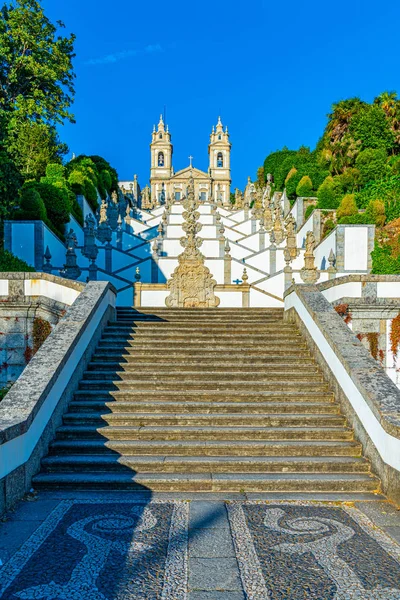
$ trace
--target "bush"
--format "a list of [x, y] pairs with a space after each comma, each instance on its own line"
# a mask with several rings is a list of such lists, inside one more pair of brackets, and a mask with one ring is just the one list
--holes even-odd
[[374, 224], [370, 219], [366, 213], [360, 213], [354, 215], [340, 218], [338, 221], [339, 224]]
[[298, 184], [296, 189], [296, 193], [298, 197], [308, 197], [312, 196], [313, 188], [313, 184], [310, 177], [306, 175], [301, 178]]
[[321, 185], [318, 189], [317, 195], [318, 199], [318, 208], [325, 209], [335, 209], [339, 206], [340, 199], [343, 193], [343, 189], [339, 179], [328, 176]]
[[374, 249], [371, 254], [372, 258], [372, 274], [399, 274], [400, 270], [400, 257], [393, 255], [391, 246], [388, 244], [379, 245], [379, 244], [376, 240]]
[[288, 180], [286, 184], [286, 192], [289, 199], [295, 200], [296, 196], [296, 190], [299, 183], [302, 177], [301, 173], [300, 173], [296, 171]]
[[365, 186], [363, 190], [356, 194], [357, 205], [361, 208], [366, 208], [371, 200], [379, 200], [384, 202], [387, 221], [389, 222], [400, 217], [400, 204], [399, 200], [400, 196], [400, 176], [390, 176], [379, 181], [373, 182]]
[[322, 238], [326, 237], [336, 226], [335, 222], [331, 219], [327, 219], [324, 224], [323, 229]]
[[68, 181], [73, 191], [76, 195], [84, 195], [85, 191], [85, 178], [83, 172], [77, 170], [73, 170], [68, 177]]
[[45, 183], [54, 183], [58, 181], [64, 181], [64, 176], [65, 170], [64, 166], [58, 163], [49, 163], [46, 168], [46, 176], [40, 180]]
[[352, 167], [345, 170], [339, 177], [344, 193], [353, 193], [358, 190], [361, 184], [361, 176], [360, 171], [356, 168]]
[[340, 219], [344, 217], [355, 215], [358, 213], [358, 209], [356, 203], [354, 194], [348, 194], [344, 196], [337, 210], [337, 218]]
[[47, 221], [47, 214], [45, 205], [39, 193], [35, 188], [23, 187], [20, 192], [20, 208], [15, 215], [16, 220], [41, 220], [45, 222]]
[[387, 173], [387, 168], [386, 164], [387, 160], [387, 152], [383, 149], [376, 149], [368, 148], [364, 150], [357, 156], [355, 164], [360, 173], [361, 183], [364, 185], [370, 181], [382, 179]]
[[5, 250], [0, 249], [0, 272], [34, 272], [36, 269], [30, 266], [24, 261], [18, 258], [11, 253]]
[[84, 194], [86, 199], [94, 211], [96, 211], [98, 207], [97, 194], [97, 190], [95, 186], [90, 179], [86, 178], [85, 177], [84, 188]]
[[103, 169], [100, 173], [100, 177], [107, 192], [110, 193], [112, 184], [112, 179], [110, 173], [107, 169]]
[[383, 202], [379, 200], [371, 200], [367, 207], [366, 211], [366, 215], [370, 222], [374, 223], [379, 227], [383, 227], [386, 221], [385, 206]]
[[45, 205], [48, 219], [55, 232], [63, 238], [66, 224], [69, 220], [72, 208], [70, 202], [68, 192], [63, 186], [59, 187], [46, 183], [40, 183], [32, 182], [26, 185], [38, 191]]
[[305, 213], [305, 221], [307, 221], [310, 216], [315, 209], [317, 207], [314, 205], [309, 205], [306, 210]]

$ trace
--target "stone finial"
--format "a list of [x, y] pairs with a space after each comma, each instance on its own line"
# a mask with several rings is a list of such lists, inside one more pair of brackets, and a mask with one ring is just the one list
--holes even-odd
[[228, 256], [230, 253], [230, 246], [229, 241], [230, 240], [226, 239], [224, 250], [225, 251], [225, 255]]
[[336, 264], [336, 257], [333, 251], [333, 249], [331, 249], [328, 259], [329, 265], [327, 271], [329, 275], [329, 279], [334, 279], [336, 275], [337, 271]]
[[52, 256], [50, 252], [48, 245], [44, 254], [45, 263], [43, 266], [43, 271], [46, 273], [52, 274], [51, 273], [53, 269], [53, 268], [51, 264], [51, 260]]
[[290, 251], [288, 247], [285, 247], [284, 252], [284, 258], [286, 266], [287, 267], [289, 267], [290, 263], [292, 259]]
[[159, 245], [157, 239], [155, 238], [152, 245], [152, 251], [154, 256], [158, 256], [159, 250]]
[[135, 281], [139, 283], [141, 279], [141, 275], [139, 265], [137, 268], [136, 266], [135, 277]]
[[269, 235], [270, 241], [270, 246], [273, 247], [275, 246], [275, 234], [273, 229], [272, 229]]
[[244, 268], [242, 276], [242, 280], [244, 285], [246, 285], [248, 281], [249, 277], [247, 271], [247, 270], [248, 269]]

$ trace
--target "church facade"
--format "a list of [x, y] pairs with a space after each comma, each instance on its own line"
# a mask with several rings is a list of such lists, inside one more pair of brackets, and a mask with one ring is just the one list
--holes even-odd
[[150, 191], [152, 205], [162, 204], [168, 199], [179, 201], [185, 195], [190, 176], [194, 177], [196, 194], [203, 201], [208, 201], [212, 198], [225, 204], [229, 204], [231, 183], [231, 176], [230, 161], [231, 145], [229, 138], [228, 127], [224, 130], [220, 117], [216, 126], [213, 127], [208, 148], [209, 158], [209, 164], [208, 173], [193, 167], [191, 157], [189, 166], [176, 172], [173, 166], [173, 146], [170, 133], [161, 116], [157, 128], [155, 126], [152, 135], [152, 141], [150, 145], [151, 156]]

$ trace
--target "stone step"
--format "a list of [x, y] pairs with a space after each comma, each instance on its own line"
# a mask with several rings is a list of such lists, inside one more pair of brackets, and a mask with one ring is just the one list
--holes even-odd
[[203, 325], [198, 328], [191, 327], [183, 329], [172, 326], [159, 327], [158, 329], [147, 327], [137, 328], [133, 327], [125, 328], [118, 327], [112, 328], [105, 328], [103, 334], [103, 338], [135, 338], [150, 337], [157, 339], [161, 337], [182, 338], [186, 338], [194, 335], [202, 339], [213, 337], [229, 338], [246, 336], [250, 339], [263, 339], [267, 338], [279, 341], [285, 339], [301, 339], [299, 331], [291, 329], [285, 329], [279, 325], [274, 329], [268, 328], [253, 328], [243, 329], [239, 326], [232, 325], [222, 328], [215, 328], [208, 324], [206, 328]]
[[189, 401], [200, 401], [205, 403], [220, 402], [231, 402], [240, 403], [244, 401], [259, 402], [270, 401], [282, 402], [316, 401], [334, 402], [334, 397], [332, 392], [327, 392], [295, 390], [288, 390], [268, 391], [264, 389], [262, 391], [242, 390], [233, 389], [228, 392], [219, 390], [194, 390], [190, 391], [186, 390], [163, 390], [162, 392], [158, 390], [147, 390], [135, 389], [119, 391], [120, 390], [105, 390], [89, 389], [75, 391], [75, 399], [92, 399], [108, 401], [112, 399], [118, 401], [122, 400], [129, 401], [178, 401], [183, 403]]
[[42, 467], [47, 472], [116, 472], [133, 471], [140, 473], [162, 472], [167, 473], [199, 473], [203, 472], [224, 473], [369, 473], [369, 464], [364, 458], [356, 457], [273, 457], [230, 456], [204, 457], [156, 455], [152, 456], [122, 456], [107, 454], [105, 455], [71, 455], [49, 456], [42, 461]]
[[195, 474], [189, 473], [163, 474], [155, 473], [149, 474], [115, 473], [41, 473], [33, 478], [33, 486], [37, 489], [70, 489], [75, 490], [90, 489], [150, 491], [188, 492], [195, 491], [220, 492], [303, 492], [307, 493], [320, 492], [350, 492], [379, 491], [379, 479], [367, 474], [296, 474], [269, 473], [261, 474], [256, 473], [252, 474], [237, 473], [233, 474]]
[[291, 414], [285, 413], [267, 414], [229, 413], [223, 414], [205, 413], [180, 413], [176, 414], [166, 413], [118, 413], [120, 412], [102, 414], [101, 412], [87, 413], [80, 412], [76, 413], [69, 412], [64, 415], [63, 419], [64, 425], [94, 425], [101, 428], [105, 423], [111, 426], [149, 427], [161, 427], [191, 426], [200, 427], [237, 427], [239, 431], [244, 427], [266, 428], [281, 427], [285, 428], [292, 427], [343, 427], [347, 424], [343, 415], [320, 414]]
[[343, 441], [349, 441], [353, 439], [353, 431], [349, 428], [335, 426], [333, 427], [309, 427], [258, 427], [200, 426], [164, 426], [160, 427], [154, 426], [105, 426], [99, 427], [88, 425], [62, 425], [57, 430], [58, 439], [86, 439], [101, 438], [109, 440], [123, 439], [128, 440], [195, 440], [199, 441], [216, 440], [234, 441], [245, 440], [267, 440], [284, 441], [288, 440]]
[[[284, 374], [291, 372], [296, 372], [303, 369], [311, 373], [318, 371], [317, 365], [310, 360], [305, 359], [291, 362], [281, 362], [266, 360], [230, 361], [200, 360], [190, 360], [168, 361], [166, 356], [165, 362], [157, 362], [153, 361], [140, 363], [140, 372], [147, 372], [154, 373], [155, 369], [160, 373], [170, 371], [173, 364], [181, 372], [202, 372], [206, 369], [207, 371], [215, 373], [234, 372], [246, 372], [254, 374], [254, 371], [259, 368], [264, 372], [272, 372]], [[96, 371], [100, 369], [104, 372], [109, 371], [116, 372], [120, 371], [127, 372], [134, 372], [138, 370], [138, 366], [133, 358], [129, 361], [125, 359], [117, 360], [113, 357], [108, 357], [108, 361], [95, 354], [88, 366], [88, 370]]]
[[[108, 325], [105, 329], [106, 332], [118, 331], [129, 332], [135, 329], [152, 331], [155, 334], [161, 331], [177, 331], [190, 333], [194, 330], [204, 330], [205, 324], [204, 320], [178, 321], [171, 322], [165, 321], [139, 321], [119, 320], [117, 321], [110, 321]], [[212, 330], [224, 332], [230, 330], [234, 327], [235, 331], [242, 330], [247, 333], [257, 331], [275, 332], [278, 331], [292, 332], [299, 333], [294, 325], [288, 323], [276, 321], [265, 321], [263, 318], [258, 320], [233, 322], [231, 321], [217, 321], [211, 320], [206, 323], [207, 330]]]
[[202, 345], [204, 351], [209, 345], [216, 346], [219, 348], [235, 346], [241, 348], [253, 347], [256, 344], [262, 347], [273, 348], [277, 346], [284, 348], [289, 352], [294, 345], [305, 348], [305, 344], [301, 337], [293, 334], [280, 336], [275, 336], [255, 335], [250, 336], [244, 335], [241, 337], [235, 334], [217, 335], [211, 334], [197, 335], [197, 333], [191, 336], [185, 335], [180, 336], [176, 334], [164, 336], [152, 336], [140, 335], [120, 337], [108, 334], [104, 334], [99, 342], [99, 346], [110, 345], [134, 345], [140, 347], [146, 347], [146, 345], [156, 346], [163, 348], [181, 346], [185, 347], [195, 345]]
[[156, 341], [152, 347], [140, 348], [136, 346], [114, 345], [107, 344], [98, 346], [94, 355], [95, 360], [100, 357], [101, 359], [108, 358], [112, 360], [123, 358], [128, 361], [161, 362], [189, 362], [195, 359], [204, 361], [211, 360], [215, 362], [225, 364], [225, 360], [236, 361], [240, 360], [244, 364], [250, 362], [263, 360], [270, 362], [280, 362], [287, 357], [288, 363], [297, 362], [304, 357], [307, 361], [310, 360], [310, 354], [308, 350], [297, 345], [289, 349], [277, 347], [277, 348], [254, 347], [248, 348], [244, 352], [243, 347], [239, 348], [233, 347], [230, 351], [229, 347], [221, 348], [198, 348], [188, 347], [184, 350], [175, 348], [173, 349], [169, 348], [168, 351], [159, 349]]
[[174, 391], [212, 391], [216, 389], [227, 392], [233, 389], [242, 389], [247, 392], [247, 388], [251, 387], [251, 391], [255, 392], [289, 390], [287, 389], [316, 391], [325, 392], [329, 390], [328, 385], [323, 381], [301, 380], [294, 380], [281, 381], [277, 378], [273, 379], [271, 378], [252, 380], [219, 381], [204, 381], [188, 380], [181, 377], [169, 381], [162, 377], [153, 380], [147, 379], [143, 380], [139, 379], [127, 379], [119, 381], [82, 379], [79, 384], [79, 389], [83, 390], [94, 389], [102, 391], [120, 390], [139, 391], [142, 393], [152, 390], [158, 390], [162, 392], [169, 390]]
[[299, 441], [294, 440], [280, 441], [222, 441], [212, 440], [198, 441], [194, 440], [190, 441], [174, 440], [167, 441], [125, 440], [61, 439], [57, 438], [50, 446], [50, 455], [66, 454], [71, 455], [116, 454], [125, 456], [150, 455], [187, 456], [216, 456], [249, 457], [304, 457], [361, 457], [361, 444], [355, 440], [345, 441], [309, 441], [305, 440]]
[[[183, 373], [179, 367], [177, 368], [171, 365], [169, 369], [160, 371], [157, 367], [153, 367], [153, 372], [147, 371], [143, 371], [139, 368], [128, 370], [117, 371], [91, 370], [85, 371], [83, 376], [85, 381], [89, 380], [112, 381], [117, 382], [122, 380], [127, 381], [136, 381], [153, 383], [161, 380], [164, 382], [172, 380], [179, 382], [188, 377], [193, 381], [205, 381], [217, 385], [221, 382], [230, 381], [246, 381], [251, 384], [255, 376], [253, 369], [225, 372], [227, 371], [217, 372], [208, 370], [188, 371]], [[320, 382], [324, 381], [323, 375], [315, 370], [309, 373], [305, 368], [300, 371], [287, 369], [287, 371], [267, 370], [257, 374], [257, 382], [264, 382], [274, 381], [283, 376], [290, 378], [291, 382]]]
[[210, 403], [198, 402], [166, 402], [158, 401], [148, 402], [144, 400], [131, 402], [117, 401], [108, 402], [100, 399], [92, 400], [81, 400], [69, 402], [69, 410], [73, 413], [87, 413], [99, 411], [101, 414], [127, 412], [139, 414], [144, 413], [186, 413], [227, 414], [236, 413], [259, 414], [274, 414], [278, 413], [303, 414], [340, 414], [340, 407], [329, 398], [326, 402], [291, 402], [287, 403], [273, 402], [243, 402], [239, 403], [225, 402], [214, 402]]

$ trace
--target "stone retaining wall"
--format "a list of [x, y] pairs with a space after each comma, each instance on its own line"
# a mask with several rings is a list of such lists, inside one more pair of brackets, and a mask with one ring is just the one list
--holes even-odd
[[[0, 513], [9, 508], [30, 489], [32, 477], [39, 471], [41, 458], [47, 454], [48, 447], [54, 436], [56, 429], [60, 424], [67, 405], [74, 393], [105, 327], [109, 320], [115, 318], [116, 291], [108, 282], [91, 282], [87, 285], [68, 282], [77, 290], [82, 289], [75, 301], [33, 358], [0, 404]], [[63, 287], [64, 282], [61, 278], [43, 275], [44, 279]], [[54, 299], [54, 289], [49, 291], [50, 300]], [[41, 274], [30, 274], [32, 280]], [[26, 289], [31, 286], [25, 282]], [[22, 277], [16, 280], [21, 282]]]

